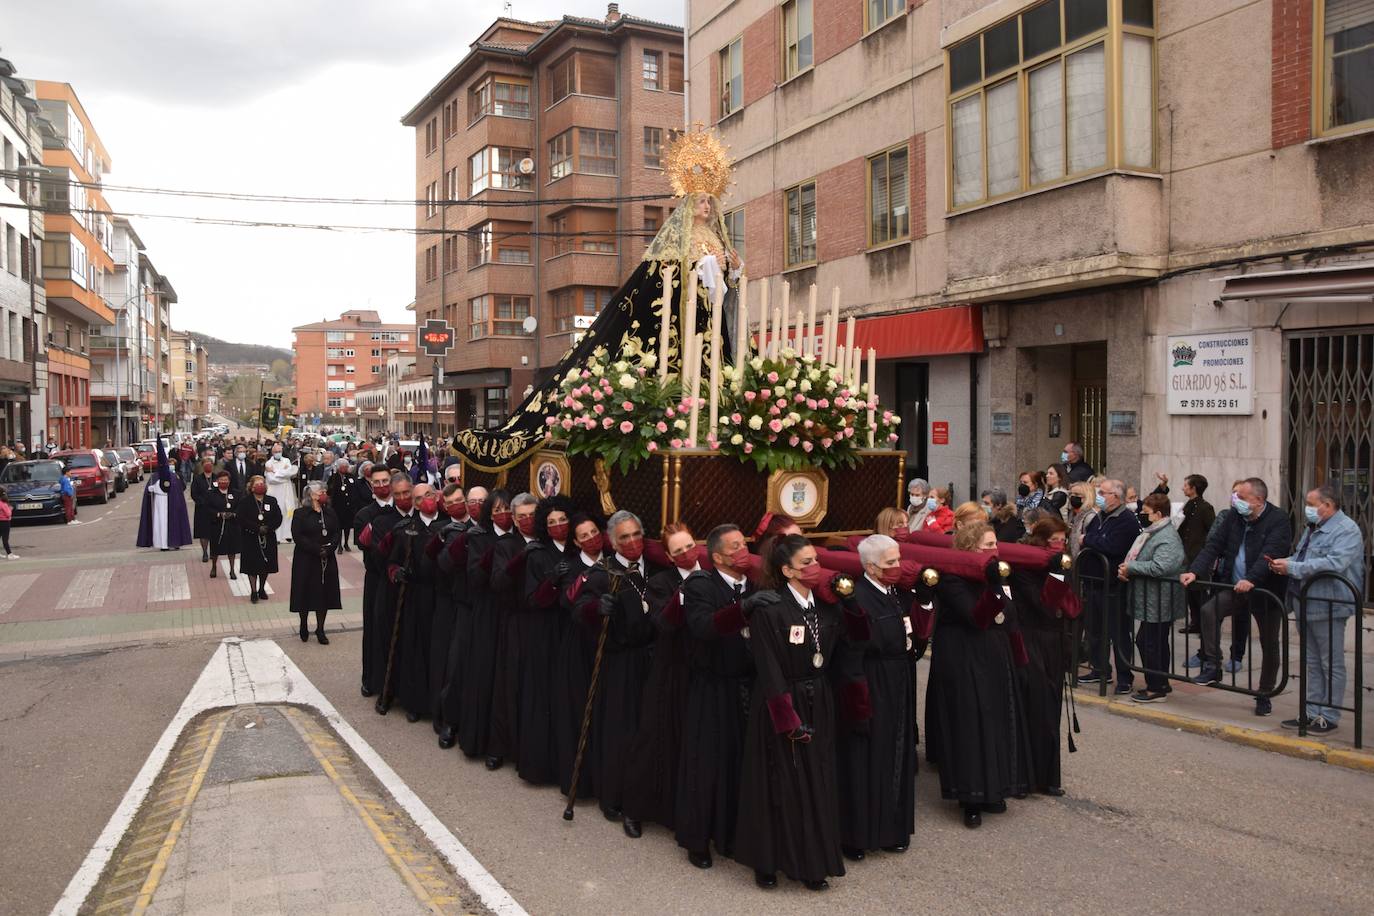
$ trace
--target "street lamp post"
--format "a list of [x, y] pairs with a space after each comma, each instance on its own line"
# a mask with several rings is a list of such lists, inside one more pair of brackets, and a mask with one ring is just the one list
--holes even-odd
[[116, 398], [115, 411], [116, 415], [115, 446], [119, 448], [123, 436], [122, 423], [122, 393], [120, 363], [120, 350], [123, 340], [119, 333], [119, 322], [129, 303], [143, 294], [140, 290], [124, 300], [115, 311], [115, 372]]

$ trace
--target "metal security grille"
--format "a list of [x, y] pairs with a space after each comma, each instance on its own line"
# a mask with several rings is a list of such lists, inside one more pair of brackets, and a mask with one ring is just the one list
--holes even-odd
[[1079, 382], [1074, 384], [1074, 438], [1083, 448], [1085, 461], [1100, 474], [1106, 473], [1106, 385]]
[[[1297, 531], [1307, 491], [1328, 481], [1341, 488], [1344, 511], [1359, 524], [1368, 549], [1374, 529], [1374, 501], [1371, 497], [1371, 460], [1374, 449], [1374, 329], [1337, 329], [1287, 333], [1286, 338], [1288, 367], [1287, 380], [1285, 497]], [[1374, 603], [1374, 570], [1367, 556], [1364, 587], [1366, 603]]]

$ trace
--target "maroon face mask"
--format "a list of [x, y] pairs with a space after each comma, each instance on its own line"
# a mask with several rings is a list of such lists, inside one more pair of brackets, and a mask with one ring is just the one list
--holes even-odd
[[227, 492], [229, 485], [229, 480], [221, 480], [217, 483], [217, 487], [223, 492]]
[[459, 521], [466, 519], [468, 515], [468, 509], [467, 505], [463, 500], [458, 502], [446, 505], [445, 508], [446, 512], [451, 519]]
[[512, 525], [512, 513], [508, 510], [493, 511], [491, 518], [492, 524], [505, 530], [509, 530]]
[[386, 500], [390, 495], [391, 489], [389, 483], [383, 484], [373, 484], [371, 488], [375, 497], [380, 500]]
[[695, 549], [691, 549], [681, 554], [672, 558], [675, 566], [679, 569], [686, 571], [693, 570], [697, 563], [697, 553]]
[[900, 565], [881, 569], [879, 579], [884, 585], [893, 586], [897, 585], [900, 580], [902, 571]]
[[569, 531], [569, 523], [563, 523], [547, 524], [547, 530], [550, 538], [555, 541], [566, 542]]
[[798, 580], [809, 589], [814, 589], [820, 584], [824, 577], [824, 568], [818, 563], [813, 563], [798, 570]]
[[432, 516], [437, 514], [439, 506], [439, 499], [436, 497], [427, 497], [421, 499], [419, 503], [419, 510], [422, 514]]
[[258, 496], [264, 496], [267, 490], [266, 485], [262, 483], [254, 484], [253, 493]]
[[413, 496], [407, 492], [404, 496], [396, 495], [392, 498], [394, 506], [398, 511], [403, 513], [411, 511], [414, 505]]
[[533, 514], [524, 516], [515, 519], [515, 524], [520, 533], [527, 537], [532, 537], [535, 529], [535, 520]]
[[589, 556], [593, 558], [598, 558], [601, 554], [604, 548], [604, 537], [600, 532], [583, 540], [579, 545], [580, 549]]
[[643, 535], [630, 539], [618, 546], [618, 552], [627, 559], [631, 561], [637, 561], [641, 558], [644, 548]]

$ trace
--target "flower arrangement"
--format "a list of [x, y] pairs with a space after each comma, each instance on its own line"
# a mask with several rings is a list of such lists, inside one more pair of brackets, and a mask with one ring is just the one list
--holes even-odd
[[868, 410], [874, 410], [873, 444], [887, 446], [897, 441], [896, 425], [901, 421], [889, 411], [877, 411], [876, 397], [871, 395], [867, 382], [852, 389], [843, 379], [842, 369], [786, 347], [774, 358], [755, 356], [741, 366], [722, 368], [724, 382], [717, 430], [708, 434], [708, 445], [765, 471], [813, 466], [831, 468], [857, 464], [859, 450], [869, 444]]

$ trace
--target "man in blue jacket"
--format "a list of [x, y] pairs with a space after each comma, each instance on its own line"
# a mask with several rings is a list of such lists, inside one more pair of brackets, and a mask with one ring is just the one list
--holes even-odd
[[[1253, 600], [1251, 593], [1258, 588], [1282, 594], [1283, 579], [1269, 570], [1268, 558], [1288, 554], [1291, 535], [1289, 520], [1275, 505], [1267, 501], [1267, 484], [1254, 476], [1237, 485], [1231, 496], [1232, 513], [1208, 538], [1207, 543], [1180, 579], [1185, 588], [1217, 566], [1216, 580], [1234, 585], [1233, 590], [1220, 592], [1202, 607], [1202, 672], [1192, 681], [1206, 685], [1218, 683], [1221, 677], [1220, 619], [1229, 615], [1235, 620], [1244, 609], [1258, 622], [1263, 654], [1259, 687], [1262, 694], [1272, 691], [1277, 681], [1282, 613], [1270, 600]], [[1256, 697], [1255, 715], [1266, 716], [1273, 711], [1268, 695]]]
[[[1306, 613], [1302, 621], [1304, 645], [1306, 649], [1306, 712], [1309, 732], [1325, 735], [1337, 728], [1346, 682], [1344, 647], [1347, 620], [1358, 611], [1360, 604], [1345, 584], [1336, 579], [1324, 578], [1309, 586]], [[1358, 590], [1364, 587], [1365, 547], [1359, 526], [1341, 510], [1340, 491], [1329, 482], [1307, 493], [1305, 511], [1306, 528], [1292, 556], [1268, 561], [1270, 570], [1278, 576], [1288, 576], [1288, 602], [1296, 617], [1299, 596], [1305, 582], [1327, 572], [1342, 576]], [[1283, 721], [1284, 728], [1299, 728], [1299, 718]]]
[[1079, 683], [1097, 683], [1110, 677], [1111, 664], [1105, 657], [1105, 646], [1101, 644], [1102, 622], [1101, 614], [1107, 614], [1106, 630], [1114, 647], [1117, 695], [1131, 693], [1134, 673], [1130, 669], [1134, 653], [1132, 619], [1124, 610], [1125, 584], [1117, 580], [1116, 571], [1124, 561], [1141, 530], [1134, 508], [1125, 504], [1125, 486], [1121, 480], [1109, 479], [1101, 482], [1096, 496], [1097, 514], [1089, 524], [1082, 543], [1083, 552], [1094, 551], [1106, 558], [1106, 568], [1099, 570], [1101, 560], [1089, 553], [1080, 553], [1081, 575], [1105, 580], [1105, 605], [1102, 587], [1089, 587], [1087, 604], [1091, 673], [1079, 677]]

